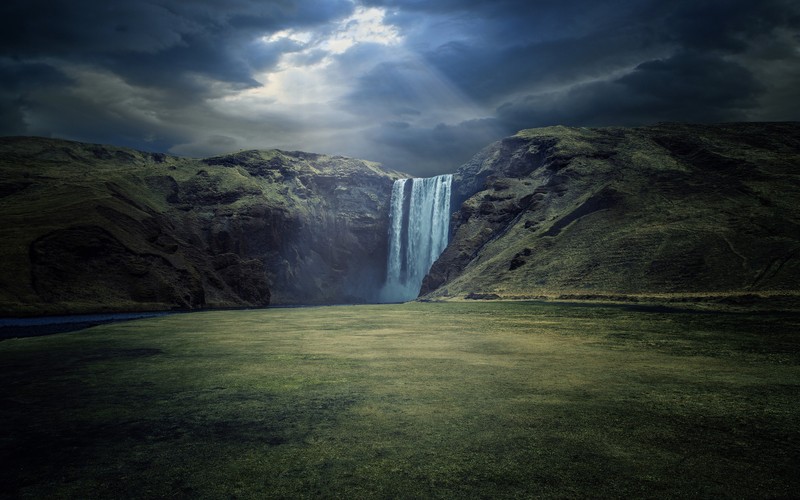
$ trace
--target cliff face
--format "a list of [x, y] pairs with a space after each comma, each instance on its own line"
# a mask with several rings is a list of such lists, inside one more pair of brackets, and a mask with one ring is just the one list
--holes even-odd
[[486, 148], [454, 175], [456, 211], [451, 220], [451, 243], [430, 271], [421, 293], [430, 297], [462, 296], [473, 292], [512, 296], [575, 294], [621, 294], [796, 291], [800, 288], [800, 123], [756, 124], [718, 125], [664, 125], [641, 128], [576, 129], [560, 127], [526, 130]]
[[[157, 309], [374, 302], [386, 275], [387, 235], [392, 181], [405, 176], [360, 160], [296, 152], [250, 151], [198, 160], [112, 147], [38, 138], [0, 138], [0, 315]], [[424, 280], [421, 295], [431, 298], [462, 297], [471, 293], [518, 297], [606, 294], [800, 292], [800, 123], [755, 124], [667, 125], [639, 128], [576, 129], [560, 127], [526, 130], [486, 148], [454, 174], [450, 243]]]
[[402, 175], [385, 171], [372, 163], [347, 158], [279, 151], [250, 151], [200, 160], [144, 153], [127, 149], [38, 138], [0, 138], [0, 311], [5, 315], [128, 310], [355, 302], [370, 301], [384, 279], [389, 205], [392, 181]]

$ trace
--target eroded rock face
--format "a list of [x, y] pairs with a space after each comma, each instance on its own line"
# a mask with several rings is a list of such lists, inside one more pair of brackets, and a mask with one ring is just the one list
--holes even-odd
[[461, 203], [451, 220], [451, 242], [425, 280], [421, 293], [430, 297], [465, 296], [471, 293], [497, 293], [503, 296], [529, 296], [592, 293], [646, 293], [774, 291], [798, 291], [800, 280], [800, 123], [753, 123], [703, 126], [674, 124], [640, 128], [579, 129], [560, 127], [527, 130], [486, 148], [454, 175], [454, 188]]
[[400, 174], [383, 171], [375, 165], [357, 160], [304, 153], [280, 153], [267, 159], [251, 153], [204, 160], [209, 164], [242, 169], [267, 183], [264, 196], [274, 202], [256, 206], [245, 212], [220, 212], [206, 222], [212, 252], [231, 252], [263, 261], [271, 284], [273, 304], [318, 304], [371, 302], [384, 280], [388, 239], [388, 208], [392, 183]]
[[0, 138], [0, 236], [6, 243], [0, 251], [0, 311], [6, 315], [123, 310], [222, 307], [363, 302], [373, 300], [385, 274], [389, 199], [392, 182], [402, 174], [382, 170], [378, 165], [348, 158], [276, 151], [251, 151], [200, 160], [150, 154], [119, 148], [37, 138]]

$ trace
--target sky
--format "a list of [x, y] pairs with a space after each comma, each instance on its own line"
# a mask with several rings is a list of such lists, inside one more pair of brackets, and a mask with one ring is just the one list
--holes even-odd
[[420, 177], [451, 172], [488, 144], [521, 129], [554, 125], [585, 126], [635, 126], [667, 121], [699, 122], [800, 120], [800, 2], [793, 0], [430, 0], [6, 0], [0, 4], [0, 135], [34, 135], [116, 145], [201, 158], [246, 149], [280, 148], [364, 158]]

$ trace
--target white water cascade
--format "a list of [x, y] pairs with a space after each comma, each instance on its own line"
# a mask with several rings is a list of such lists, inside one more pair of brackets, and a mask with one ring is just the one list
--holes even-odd
[[452, 175], [447, 174], [429, 178], [400, 179], [394, 182], [392, 189], [390, 215], [389, 249], [386, 281], [381, 293], [381, 301], [386, 302], [400, 302], [415, 299], [419, 293], [423, 279], [448, 243]]

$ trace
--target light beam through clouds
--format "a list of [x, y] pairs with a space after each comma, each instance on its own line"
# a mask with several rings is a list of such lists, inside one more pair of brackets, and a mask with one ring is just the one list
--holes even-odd
[[[422, 57], [404, 46], [405, 41], [396, 27], [386, 23], [385, 9], [357, 7], [351, 16], [316, 31], [284, 30], [259, 38], [265, 46], [283, 46], [286, 50], [272, 69], [254, 75], [260, 86], [211, 100], [210, 104], [219, 114], [246, 119], [254, 123], [272, 121], [283, 116], [287, 123], [308, 124], [300, 136], [293, 128], [269, 138], [276, 147], [299, 150], [311, 143], [319, 151], [374, 159], [376, 144], [389, 151], [398, 147], [380, 138], [380, 131], [389, 129], [401, 132], [413, 128], [429, 129], [487, 117], [493, 111], [479, 107]], [[243, 148], [260, 147], [265, 138], [252, 135], [235, 138]], [[410, 171], [419, 170], [419, 166], [395, 162], [389, 166]], [[404, 151], [395, 151], [396, 158]]]
[[0, 135], [39, 135], [105, 143], [197, 157], [253, 148], [280, 148], [361, 157], [422, 177], [451, 172], [490, 142], [524, 128], [561, 124], [580, 126], [641, 125], [665, 121], [800, 120], [800, 5], [794, 0], [674, 0], [611, 0], [599, 3], [588, 0], [427, 0], [239, 0], [224, 5], [203, 0], [130, 0], [119, 6], [96, 0], [8, 0], [0, 4]]

